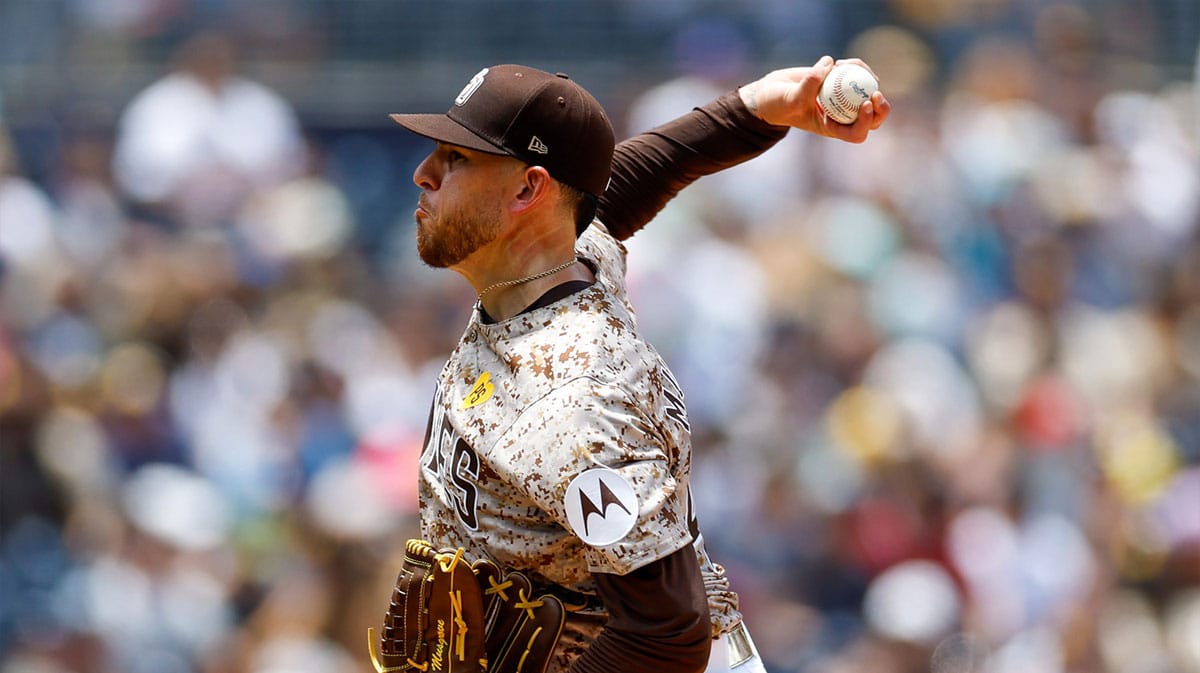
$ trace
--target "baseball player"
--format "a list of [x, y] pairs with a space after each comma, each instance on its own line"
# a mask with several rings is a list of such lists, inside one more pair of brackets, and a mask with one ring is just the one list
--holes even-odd
[[456, 270], [479, 294], [462, 338], [439, 376], [420, 464], [420, 533], [429, 543], [525, 573], [538, 592], [557, 596], [566, 607], [565, 624], [543, 670], [655, 672], [763, 670], [722, 570], [705, 554], [689, 496], [691, 444], [683, 391], [653, 347], [641, 338], [625, 285], [625, 239], [647, 223], [675, 193], [696, 179], [765, 152], [792, 128], [859, 143], [886, 120], [891, 106], [876, 92], [852, 126], [826, 119], [814, 98], [834, 61], [827, 56], [812, 66], [779, 70], [647, 133], [615, 146], [612, 126], [597, 100], [567, 76], [515, 65], [485, 67], [465, 85], [446, 114], [393, 114], [395, 122], [438, 143], [413, 174], [421, 193], [416, 212], [418, 253], [428, 265]]

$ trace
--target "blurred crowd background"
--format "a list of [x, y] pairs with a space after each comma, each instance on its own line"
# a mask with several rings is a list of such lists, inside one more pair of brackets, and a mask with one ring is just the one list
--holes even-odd
[[887, 126], [858, 147], [794, 133], [764, 157], [694, 185], [630, 242], [630, 286], [644, 329], [682, 380], [695, 430], [694, 493], [709, 549], [727, 567], [762, 655], [772, 673], [1197, 673], [1200, 665], [1200, 5], [1193, 0], [441, 0], [0, 0], [0, 670], [4, 673], [345, 673], [369, 670], [364, 633], [384, 612], [404, 539], [415, 534], [415, 468], [436, 372], [466, 323], [474, 295], [458, 275], [423, 268], [413, 251], [411, 170], [430, 147], [390, 124], [389, 111], [441, 111], [480, 66], [511, 61], [571, 73], [606, 105], [622, 138], [644, 130], [776, 67], [810, 64], [824, 54], [863, 57], [879, 75], [895, 110]]

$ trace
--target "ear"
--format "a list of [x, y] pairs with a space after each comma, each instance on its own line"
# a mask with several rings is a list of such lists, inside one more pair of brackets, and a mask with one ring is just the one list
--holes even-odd
[[553, 180], [546, 169], [540, 166], [526, 166], [521, 177], [520, 190], [512, 200], [512, 209], [514, 213], [524, 212], [548, 202], [555, 190]]

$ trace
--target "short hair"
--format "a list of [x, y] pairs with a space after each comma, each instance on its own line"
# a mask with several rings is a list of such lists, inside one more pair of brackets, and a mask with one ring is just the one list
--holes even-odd
[[577, 237], [581, 236], [594, 219], [598, 209], [598, 200], [596, 196], [582, 190], [560, 182], [562, 203], [574, 214], [576, 233]]

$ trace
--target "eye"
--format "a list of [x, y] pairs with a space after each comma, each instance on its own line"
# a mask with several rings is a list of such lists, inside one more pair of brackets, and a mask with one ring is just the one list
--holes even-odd
[[446, 153], [447, 163], [452, 166], [458, 163], [466, 160], [466, 157], [460, 152], [456, 150], [450, 150]]

